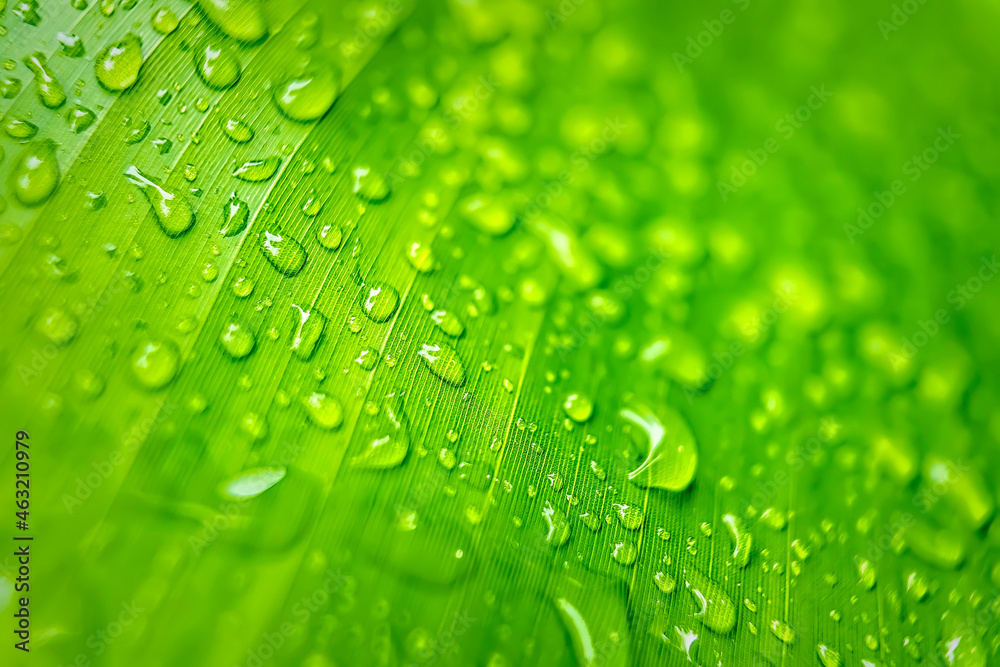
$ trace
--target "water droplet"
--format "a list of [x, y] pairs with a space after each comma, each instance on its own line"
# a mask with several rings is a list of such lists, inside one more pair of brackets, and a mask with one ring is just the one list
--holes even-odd
[[308, 258], [305, 250], [296, 240], [286, 236], [275, 226], [258, 234], [259, 247], [273, 267], [289, 278], [299, 273]]
[[378, 282], [370, 285], [363, 296], [362, 309], [371, 320], [377, 323], [385, 322], [392, 317], [398, 307], [400, 298], [396, 289], [386, 283]]
[[735, 625], [736, 617], [736, 612], [732, 601], [720, 586], [697, 570], [692, 567], [683, 572], [685, 586], [692, 595], [699, 609], [695, 614], [709, 629], [721, 634], [729, 633]]
[[843, 663], [839, 654], [832, 648], [823, 644], [819, 644], [817, 647], [817, 653], [820, 661], [823, 667], [841, 667]]
[[569, 418], [578, 423], [584, 423], [590, 419], [593, 413], [594, 403], [587, 394], [579, 393], [572, 393], [567, 395], [563, 403], [563, 408]]
[[150, 128], [148, 121], [142, 120], [130, 127], [125, 136], [125, 142], [128, 144], [134, 144], [140, 142], [148, 135]]
[[293, 326], [292, 340], [290, 349], [298, 357], [303, 360], [307, 360], [311, 358], [326, 326], [326, 318], [315, 308], [305, 310], [296, 304], [292, 304], [290, 312]]
[[193, 226], [195, 219], [194, 213], [188, 201], [182, 194], [171, 191], [153, 181], [133, 165], [128, 168], [124, 173], [129, 182], [138, 187], [148, 201], [156, 219], [164, 233], [171, 237], [176, 237], [185, 233]]
[[622, 526], [629, 530], [639, 530], [642, 526], [644, 522], [644, 515], [641, 507], [619, 503], [613, 503], [612, 506], [616, 513]]
[[195, 52], [194, 61], [197, 73], [208, 87], [217, 90], [228, 89], [237, 83], [241, 75], [241, 66], [234, 53], [223, 45], [214, 43], [210, 43]]
[[239, 41], [250, 43], [255, 43], [267, 35], [268, 30], [258, 0], [198, 0], [198, 5], [212, 23], [227, 35]]
[[33, 72], [34, 82], [37, 95], [42, 104], [49, 108], [57, 108], [65, 102], [66, 96], [63, 87], [55, 77], [54, 72], [48, 67], [45, 55], [40, 52], [35, 52], [23, 58], [23, 63]]
[[[577, 665], [584, 667], [595, 667], [603, 662], [608, 649], [602, 644], [600, 656], [595, 648], [591, 632], [580, 611], [565, 598], [560, 598], [555, 599], [555, 605], [564, 626], [570, 636]], [[616, 648], [612, 644], [611, 652]]]
[[795, 642], [796, 635], [794, 631], [789, 625], [782, 621], [776, 619], [770, 623], [769, 627], [774, 636], [786, 644], [791, 644]]
[[78, 104], [74, 104], [67, 109], [66, 116], [70, 131], [77, 134], [81, 133], [92, 125], [96, 119], [96, 114], [91, 110]]
[[453, 312], [445, 310], [436, 310], [429, 314], [431, 318], [441, 331], [450, 336], [456, 338], [460, 337], [464, 334], [465, 328], [462, 322]]
[[284, 115], [293, 120], [301, 122], [308, 122], [316, 120], [323, 116], [335, 101], [338, 93], [338, 77], [330, 67], [322, 67], [313, 69], [299, 76], [294, 76], [275, 86], [273, 98], [276, 105]]
[[321, 246], [330, 250], [335, 250], [339, 248], [343, 240], [343, 231], [340, 226], [333, 224], [320, 226], [317, 230], [317, 239]]
[[964, 539], [953, 531], [947, 529], [937, 530], [922, 522], [917, 522], [912, 525], [906, 526], [901, 532], [902, 543], [916, 556], [925, 562], [938, 568], [946, 570], [952, 570], [958, 568], [965, 559], [966, 546]]
[[220, 486], [220, 493], [223, 497], [233, 500], [247, 500], [257, 497], [280, 482], [286, 475], [286, 469], [282, 467], [262, 467], [244, 471], [229, 479]]
[[509, 232], [513, 227], [516, 221], [516, 217], [509, 203], [486, 193], [479, 193], [468, 197], [462, 200], [458, 207], [461, 214], [473, 227], [482, 232], [495, 236], [502, 236]]
[[231, 285], [234, 295], [240, 298], [245, 298], [252, 293], [255, 285], [254, 281], [245, 276], [238, 276]]
[[378, 422], [376, 436], [369, 443], [365, 450], [351, 459], [351, 464], [357, 467], [368, 469], [385, 469], [394, 467], [402, 463], [409, 451], [409, 434], [401, 398], [395, 395], [388, 397]]
[[465, 375], [464, 366], [457, 352], [450, 346], [444, 343], [436, 344], [423, 344], [418, 354], [434, 374], [446, 382], [454, 386], [462, 386], [465, 382]]
[[229, 139], [238, 144], [242, 144], [250, 142], [254, 138], [254, 133], [251, 127], [244, 121], [234, 118], [230, 118], [220, 121], [220, 126], [224, 133]]
[[571, 529], [569, 523], [565, 514], [551, 505], [548, 500], [542, 510], [542, 514], [547, 526], [547, 533], [545, 539], [547, 543], [554, 547], [561, 547], [567, 543], [571, 534]]
[[180, 367], [179, 353], [175, 345], [169, 341], [146, 339], [139, 344], [131, 358], [131, 365], [132, 371], [137, 380], [145, 387], [152, 390], [160, 389], [170, 382], [176, 375]]
[[27, 207], [37, 206], [45, 202], [56, 188], [60, 179], [60, 171], [56, 156], [56, 144], [48, 139], [30, 142], [21, 152], [11, 166], [10, 179], [10, 188], [18, 202]]
[[624, 566], [628, 567], [634, 564], [638, 555], [638, 551], [634, 544], [627, 540], [614, 543], [612, 547], [612, 555], [615, 561]]
[[865, 590], [871, 590], [875, 586], [877, 579], [876, 570], [874, 564], [870, 561], [860, 557], [855, 557], [855, 563], [860, 583]]
[[4, 129], [7, 135], [14, 139], [21, 140], [25, 140], [30, 139], [37, 135], [38, 131], [38, 126], [22, 118], [10, 117], [4, 125]]
[[219, 232], [222, 236], [229, 237], [239, 235], [246, 229], [249, 218], [249, 205], [245, 202], [239, 199], [234, 191], [230, 197], [228, 204], [225, 205], [223, 211], [223, 224]]
[[411, 265], [416, 270], [421, 273], [428, 273], [434, 270], [435, 266], [435, 259], [432, 251], [429, 245], [416, 242], [408, 244], [406, 251], [406, 256]]
[[262, 414], [251, 411], [244, 414], [239, 423], [240, 430], [250, 437], [254, 440], [261, 440], [265, 438], [269, 431], [266, 419]]
[[668, 594], [672, 593], [675, 589], [676, 583], [673, 577], [669, 574], [663, 571], [659, 571], [654, 576], [654, 581], [657, 586], [663, 593]]
[[57, 32], [56, 39], [59, 44], [63, 54], [71, 58], [77, 58], [82, 57], [85, 53], [85, 47], [81, 38], [74, 34], [66, 34], [62, 32]]
[[752, 536], [739, 519], [734, 514], [725, 514], [722, 518], [724, 524], [727, 526], [733, 546], [733, 555], [734, 563], [738, 568], [742, 568], [746, 567], [750, 559], [752, 544]]
[[133, 85], [137, 79], [142, 63], [141, 39], [133, 33], [127, 33], [122, 40], [110, 44], [103, 48], [95, 58], [94, 65], [95, 76], [100, 84], [106, 89], [113, 92], [125, 90]]
[[42, 312], [36, 323], [36, 331], [44, 336], [57, 346], [64, 346], [74, 339], [79, 329], [79, 323], [75, 317], [61, 308], [49, 307]]
[[228, 355], [235, 359], [242, 359], [249, 355], [253, 350], [255, 346], [255, 338], [253, 334], [246, 325], [236, 322], [232, 322], [224, 326], [219, 339], [222, 346]]
[[330, 430], [338, 428], [343, 421], [343, 408], [339, 400], [327, 394], [318, 392], [313, 392], [302, 400], [311, 423], [323, 429]]
[[4, 77], [0, 82], [0, 96], [4, 99], [12, 99], [19, 94], [22, 86], [20, 79], [13, 77]]
[[162, 7], [155, 11], [151, 19], [151, 25], [156, 32], [164, 35], [172, 33], [178, 27], [179, 23], [177, 16], [172, 10], [166, 7]]
[[644, 462], [637, 468], [629, 473], [628, 478], [640, 486], [666, 489], [673, 491], [682, 491], [690, 485], [697, 469], [698, 457], [697, 445], [691, 430], [678, 412], [666, 407], [661, 409], [662, 421], [647, 407], [637, 407], [633, 409], [623, 409], [620, 414], [625, 419], [641, 429], [647, 437], [649, 444], [649, 453]]
[[241, 180], [248, 182], [261, 182], [266, 181], [273, 177], [281, 163], [280, 157], [272, 156], [267, 158], [248, 161], [244, 163], [234, 170], [233, 176]]
[[321, 211], [323, 202], [319, 195], [315, 189], [311, 189], [302, 203], [301, 210], [305, 216], [314, 217]]
[[563, 221], [550, 214], [543, 214], [530, 222], [530, 228], [547, 244], [550, 257], [563, 274], [569, 286], [579, 291], [590, 289], [600, 283], [604, 276], [603, 268], [573, 229]]

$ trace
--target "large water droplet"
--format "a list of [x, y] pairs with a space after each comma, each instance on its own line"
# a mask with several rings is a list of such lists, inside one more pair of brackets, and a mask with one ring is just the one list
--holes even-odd
[[238, 144], [243, 144], [252, 140], [254, 135], [252, 128], [244, 121], [234, 118], [229, 118], [220, 121], [220, 125], [225, 135], [231, 140]]
[[238, 235], [246, 229], [249, 217], [249, 204], [239, 199], [234, 191], [230, 197], [228, 204], [225, 205], [223, 211], [223, 225], [220, 230], [220, 234], [227, 237]]
[[236, 322], [232, 322], [224, 326], [219, 339], [222, 346], [228, 355], [235, 359], [241, 359], [249, 355], [253, 350], [255, 346], [255, 338], [253, 334], [246, 325]]
[[60, 171], [56, 156], [56, 144], [48, 139], [30, 142], [21, 152], [11, 166], [10, 179], [10, 188], [18, 202], [27, 207], [38, 206], [47, 200], [58, 185], [60, 178]]
[[309, 396], [305, 397], [302, 401], [311, 422], [322, 429], [331, 430], [338, 428], [342, 422], [343, 416], [343, 408], [339, 400], [327, 394], [313, 391]]
[[142, 58], [141, 39], [133, 33], [127, 33], [121, 40], [108, 45], [97, 54], [94, 63], [95, 75], [99, 83], [106, 89], [113, 92], [125, 90], [133, 85], [136, 81], [143, 62]]
[[259, 247], [273, 267], [286, 276], [290, 277], [298, 274], [306, 262], [307, 254], [304, 248], [294, 239], [287, 236], [275, 226], [258, 234]]
[[354, 183], [351, 190], [363, 200], [375, 203], [379, 202], [387, 198], [391, 192], [391, 185], [385, 176], [366, 165], [362, 165], [353, 168]]
[[330, 67], [318, 67], [298, 76], [294, 76], [275, 86], [273, 97], [276, 106], [290, 119], [301, 122], [308, 122], [316, 120], [323, 116], [336, 100], [339, 83], [337, 74]]
[[231, 87], [237, 83], [241, 74], [240, 64], [233, 52], [223, 44], [210, 43], [195, 52], [194, 59], [196, 70], [203, 81], [208, 87], [217, 90], [223, 90]]
[[423, 344], [418, 354], [434, 374], [446, 382], [454, 386], [462, 386], [465, 382], [465, 372], [463, 364], [457, 352], [450, 346], [444, 343], [434, 343], [432, 344]]
[[257, 42], [267, 35], [268, 30], [258, 0], [198, 0], [198, 5], [209, 19], [213, 23], [225, 34], [237, 40], [249, 43]]
[[139, 188], [149, 202], [155, 217], [161, 228], [168, 236], [174, 237], [182, 235], [193, 226], [195, 219], [194, 213], [188, 201], [182, 194], [169, 190], [155, 182], [133, 165], [125, 171], [125, 176], [131, 183]]
[[817, 653], [820, 661], [823, 667], [841, 667], [843, 663], [839, 653], [832, 648], [823, 644], [819, 644], [817, 647]]
[[279, 157], [275, 156], [253, 160], [245, 162], [234, 170], [233, 176], [241, 180], [248, 182], [261, 182], [266, 181], [273, 177], [280, 165], [281, 161]]
[[384, 322], [391, 318], [399, 304], [400, 297], [398, 291], [392, 286], [382, 282], [378, 282], [370, 284], [363, 293], [362, 309], [371, 320], [378, 323]]
[[33, 72], [35, 89], [39, 99], [43, 105], [49, 108], [57, 108], [65, 102], [66, 96], [63, 87], [55, 77], [54, 72], [48, 67], [45, 55], [40, 52], [34, 52], [23, 59], [24, 64]]
[[732, 514], [725, 514], [722, 518], [723, 522], [728, 528], [733, 545], [733, 555], [734, 563], [738, 568], [742, 568], [746, 567], [750, 559], [752, 543], [752, 536], [739, 519], [739, 518]]
[[785, 622], [776, 619], [771, 621], [769, 627], [772, 633], [776, 637], [783, 642], [787, 644], [793, 644], [796, 638], [796, 634], [792, 628]]
[[395, 395], [388, 397], [381, 414], [376, 433], [363, 452], [351, 458], [351, 464], [359, 468], [372, 469], [386, 469], [400, 465], [408, 453], [409, 445], [409, 435], [401, 398]]
[[565, 545], [569, 540], [571, 533], [571, 529], [565, 513], [552, 506], [550, 502], [546, 502], [545, 506], [542, 509], [542, 514], [547, 526], [546, 542], [555, 547], [559, 547]]
[[629, 479], [641, 486], [666, 489], [673, 491], [683, 491], [691, 484], [698, 465], [698, 450], [693, 434], [681, 415], [672, 409], [665, 407], [661, 409], [662, 420], [648, 408], [639, 406], [634, 409], [622, 409], [621, 416], [642, 430], [648, 438], [649, 446], [649, 453], [644, 462], [628, 475]]
[[292, 340], [290, 349], [302, 360], [308, 360], [313, 354], [325, 328], [326, 318], [315, 307], [310, 310], [306, 310], [293, 303], [290, 311], [293, 324]]
[[683, 572], [685, 586], [693, 597], [698, 607], [695, 616], [699, 618], [705, 626], [717, 633], [724, 634], [729, 633], [735, 625], [736, 617], [736, 611], [732, 601], [719, 585], [691, 566]]
[[465, 328], [461, 320], [451, 311], [443, 310], [436, 310], [430, 313], [430, 317], [441, 331], [450, 336], [456, 338], [460, 337], [464, 334]]
[[587, 394], [579, 393], [572, 393], [567, 395], [563, 403], [564, 410], [569, 418], [579, 423], [583, 423], [589, 420], [593, 413], [594, 403]]
[[131, 358], [131, 367], [134, 375], [143, 386], [152, 390], [160, 389], [171, 381], [177, 373], [180, 365], [179, 354], [175, 345], [169, 341], [147, 339], [141, 342], [137, 347]]
[[551, 215], [546, 214], [535, 218], [530, 224], [530, 228], [547, 243], [549, 255], [562, 272], [569, 286], [574, 289], [581, 291], [594, 287], [602, 281], [604, 276], [603, 268], [577, 234], [563, 221]]
[[600, 664], [589, 627], [579, 610], [566, 599], [560, 597], [555, 600], [555, 605], [563, 624], [570, 636], [577, 664], [583, 667], [595, 667]]
[[257, 497], [281, 481], [286, 475], [286, 469], [282, 467], [263, 467], [243, 471], [223, 483], [220, 488], [220, 493], [223, 497], [234, 500], [247, 500]]
[[74, 339], [79, 329], [79, 323], [75, 317], [61, 308], [51, 307], [43, 311], [36, 323], [36, 331], [45, 336], [54, 344], [58, 346], [64, 346]]

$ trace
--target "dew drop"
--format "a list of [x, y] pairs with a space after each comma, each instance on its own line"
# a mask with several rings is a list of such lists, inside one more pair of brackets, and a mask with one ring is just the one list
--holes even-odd
[[362, 310], [371, 320], [377, 323], [381, 323], [390, 319], [398, 307], [400, 298], [398, 292], [394, 287], [382, 282], [377, 282], [370, 285], [363, 294]]
[[318, 119], [326, 113], [335, 101], [338, 93], [338, 77], [330, 67], [322, 67], [313, 69], [299, 76], [294, 76], [274, 87], [273, 100], [281, 112], [290, 119], [301, 122], [310, 122]]
[[629, 479], [641, 486], [666, 489], [673, 491], [682, 491], [690, 485], [697, 469], [698, 457], [697, 445], [691, 430], [678, 412], [666, 407], [661, 408], [662, 420], [647, 407], [621, 410], [621, 416], [638, 428], [647, 436], [650, 451], [642, 464], [628, 474]]
[[302, 400], [310, 421], [318, 427], [327, 430], [333, 430], [339, 427], [343, 419], [343, 408], [339, 400], [327, 394], [319, 392], [313, 392]]
[[437, 376], [446, 382], [457, 387], [464, 385], [465, 381], [465, 373], [464, 366], [457, 352], [450, 346], [444, 343], [431, 343], [422, 345], [418, 353], [430, 370]]
[[264, 467], [246, 470], [229, 479], [220, 486], [220, 493], [223, 497], [233, 500], [249, 500], [260, 495], [280, 482], [286, 475], [286, 469], [282, 467]]
[[276, 226], [258, 233], [258, 246], [273, 267], [287, 277], [295, 276], [303, 267], [307, 259], [307, 254], [304, 248], [294, 239], [285, 235]]
[[695, 614], [710, 630], [722, 634], [728, 634], [735, 626], [736, 612], [732, 601], [719, 585], [691, 566], [683, 572], [685, 586], [694, 599], [698, 609]]
[[173, 342], [147, 339], [138, 345], [131, 358], [131, 365], [132, 371], [137, 380], [146, 388], [152, 390], [160, 389], [173, 380], [177, 373], [180, 365], [179, 354]]
[[231, 50], [224, 45], [213, 43], [209, 43], [195, 52], [194, 61], [197, 73], [208, 87], [217, 90], [228, 89], [237, 83], [241, 75], [241, 65]]
[[242, 359], [248, 356], [253, 350], [255, 346], [255, 338], [253, 334], [246, 325], [236, 322], [231, 322], [224, 326], [219, 339], [222, 346], [226, 353], [231, 357], [235, 359]]
[[593, 413], [594, 403], [587, 394], [579, 393], [571, 393], [564, 398], [563, 408], [569, 418], [578, 423], [584, 423], [590, 419]]
[[113, 92], [121, 91], [130, 87], [136, 82], [142, 63], [141, 39], [133, 33], [127, 33], [123, 39], [112, 43], [103, 48], [97, 55], [94, 62], [95, 75], [99, 83], [106, 89]]
[[240, 200], [234, 191], [230, 197], [228, 204], [225, 205], [223, 211], [223, 224], [219, 233], [226, 237], [236, 236], [242, 233], [247, 227], [249, 216], [249, 205], [244, 201]]
[[65, 102], [66, 96], [63, 88], [47, 64], [46, 57], [42, 52], [35, 52], [23, 58], [23, 63], [32, 71], [37, 96], [43, 105], [49, 108], [57, 108]]
[[27, 207], [37, 206], [45, 202], [56, 188], [60, 179], [60, 171], [56, 156], [56, 144], [48, 139], [30, 142], [21, 152], [11, 166], [10, 179], [10, 188], [18, 202]]
[[386, 403], [379, 416], [375, 437], [370, 440], [365, 450], [351, 459], [351, 464], [362, 469], [387, 469], [397, 466], [403, 462], [409, 450], [409, 435], [402, 400], [399, 396], [393, 395], [388, 397]]
[[138, 187], [149, 203], [155, 217], [162, 230], [170, 237], [177, 237], [188, 231], [193, 225], [195, 221], [194, 213], [188, 201], [182, 194], [169, 190], [155, 182], [132, 164], [124, 173], [129, 182]]
[[253, 160], [245, 162], [234, 170], [232, 175], [237, 178], [244, 181], [253, 183], [266, 181], [273, 177], [280, 165], [281, 161], [277, 156], [271, 156], [266, 158]]
[[198, 5], [212, 23], [227, 35], [239, 41], [250, 43], [257, 42], [267, 35], [268, 30], [258, 0], [198, 0]]

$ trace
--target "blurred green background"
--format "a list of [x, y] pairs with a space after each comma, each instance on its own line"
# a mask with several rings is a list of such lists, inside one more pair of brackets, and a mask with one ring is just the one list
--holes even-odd
[[[302, 665], [310, 667], [369, 665], [987, 665], [1000, 663], [1000, 529], [994, 519], [998, 482], [997, 156], [1000, 7], [984, 0], [886, 2], [721, 0], [696, 4], [626, 0], [366, 2], [211, 0], [0, 0], [0, 295], [0, 418], [8, 444], [1, 452], [0, 590], [3, 665]], [[31, 535], [30, 654], [13, 648], [19, 598], [14, 536]], [[30, 433], [30, 527], [15, 528], [15, 433]]]

